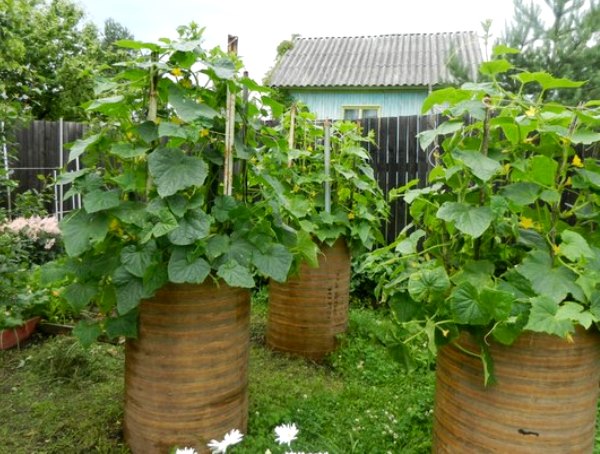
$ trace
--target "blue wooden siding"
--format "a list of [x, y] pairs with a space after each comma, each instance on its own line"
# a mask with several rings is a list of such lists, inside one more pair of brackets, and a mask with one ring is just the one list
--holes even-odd
[[382, 90], [299, 90], [289, 90], [294, 98], [308, 106], [310, 110], [316, 113], [319, 119], [341, 119], [343, 106], [379, 106], [379, 117], [389, 117], [415, 115], [421, 115], [421, 106], [428, 93], [426, 89], [408, 89], [400, 90], [394, 89]]

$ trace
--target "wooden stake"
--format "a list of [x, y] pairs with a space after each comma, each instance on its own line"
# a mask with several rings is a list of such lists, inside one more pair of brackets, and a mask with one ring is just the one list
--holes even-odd
[[[225, 195], [232, 195], [233, 189], [233, 149], [235, 137], [235, 95], [231, 93], [228, 86], [227, 93], [226, 120], [225, 137], [224, 166], [224, 175], [223, 179]], [[230, 54], [237, 55], [237, 50], [238, 38], [228, 34], [228, 51]]]

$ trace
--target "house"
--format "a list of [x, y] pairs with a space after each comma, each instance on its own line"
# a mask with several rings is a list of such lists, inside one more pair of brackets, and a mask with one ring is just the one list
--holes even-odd
[[374, 36], [306, 38], [295, 38], [292, 48], [284, 54], [272, 72], [270, 85], [275, 88], [286, 89], [296, 99], [305, 104], [321, 119], [355, 119], [371, 117], [388, 117], [420, 114], [422, 102], [434, 87], [452, 81], [449, 62], [457, 62], [471, 80], [476, 80], [478, 67], [482, 60], [479, 38], [475, 32], [453, 32], [449, 33], [437, 33], [397, 34]]

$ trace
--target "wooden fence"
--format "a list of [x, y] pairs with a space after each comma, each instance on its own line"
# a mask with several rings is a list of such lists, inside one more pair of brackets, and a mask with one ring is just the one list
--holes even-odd
[[[386, 195], [391, 189], [403, 186], [410, 181], [419, 178], [421, 186], [425, 184], [428, 172], [431, 166], [430, 156], [420, 148], [416, 135], [421, 131], [433, 128], [439, 123], [439, 116], [407, 116], [403, 117], [377, 118], [361, 120], [364, 133], [373, 131], [376, 144], [368, 146], [377, 180]], [[33, 121], [28, 127], [16, 131], [16, 154], [18, 158], [11, 167], [13, 179], [20, 181], [19, 191], [32, 188], [42, 191], [43, 183], [36, 175], [53, 176], [67, 162], [68, 150], [64, 150], [64, 145], [83, 136], [86, 127], [80, 123], [63, 122]], [[391, 206], [391, 217], [385, 229], [386, 239], [391, 242], [409, 221], [409, 214], [403, 201], [394, 201]], [[59, 188], [55, 188], [55, 203], [48, 207], [51, 213], [67, 211], [73, 208], [73, 200], [65, 201], [63, 206], [61, 202], [62, 192]]]
[[[371, 156], [376, 178], [384, 193], [388, 194], [392, 189], [400, 187], [415, 179], [419, 179], [419, 187], [423, 187], [427, 181], [427, 175], [433, 164], [430, 151], [422, 151], [416, 135], [422, 131], [435, 128], [440, 121], [440, 115], [431, 116], [405, 116], [362, 120], [362, 127], [366, 134], [373, 129], [376, 144], [368, 147]], [[391, 213], [389, 221], [385, 229], [386, 240], [391, 243], [404, 227], [411, 221], [406, 204], [401, 200], [397, 200], [391, 203]]]
[[[19, 182], [18, 188], [10, 194], [14, 198], [15, 194], [30, 189], [41, 191], [45, 189], [49, 180], [57, 175], [67, 162], [68, 158], [68, 151], [64, 145], [83, 137], [86, 128], [84, 124], [74, 122], [48, 121], [32, 121], [28, 126], [15, 131], [14, 138], [14, 144], [9, 151], [14, 158], [10, 160], [9, 169], [11, 173], [11, 178]], [[61, 203], [62, 195], [58, 188], [54, 188], [54, 202], [47, 207], [50, 213], [55, 213], [61, 211], [67, 211], [73, 208], [71, 200]], [[72, 163], [69, 168], [74, 168], [79, 163]]]

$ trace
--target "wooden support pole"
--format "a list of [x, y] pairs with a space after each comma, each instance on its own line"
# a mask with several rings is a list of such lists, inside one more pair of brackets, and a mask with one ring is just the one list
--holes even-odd
[[[232, 94], [228, 86], [227, 93], [226, 118], [225, 139], [224, 164], [224, 175], [223, 179], [225, 195], [232, 195], [233, 191], [233, 149], [235, 138], [235, 94]], [[237, 55], [237, 49], [238, 39], [236, 36], [228, 35], [228, 51], [230, 54]]]

